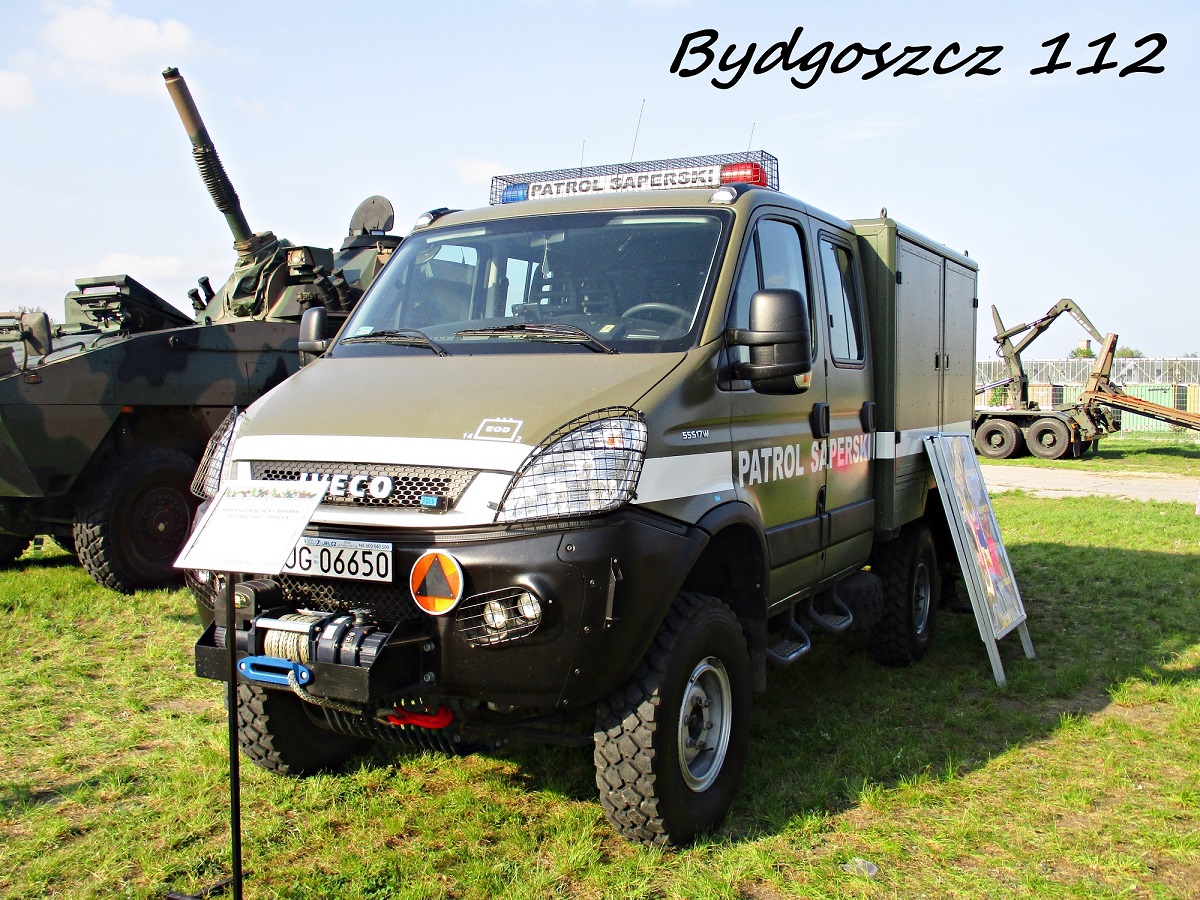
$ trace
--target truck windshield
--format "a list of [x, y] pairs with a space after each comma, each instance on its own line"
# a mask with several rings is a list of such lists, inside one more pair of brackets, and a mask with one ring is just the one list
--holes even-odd
[[453, 356], [481, 352], [662, 352], [686, 349], [693, 344], [728, 213], [659, 210], [644, 213], [614, 212], [548, 215], [433, 229], [409, 236], [356, 309], [342, 333], [335, 355], [429, 354], [429, 342]]

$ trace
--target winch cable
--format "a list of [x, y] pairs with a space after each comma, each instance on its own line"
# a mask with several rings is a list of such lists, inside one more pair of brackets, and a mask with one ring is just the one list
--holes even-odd
[[360, 716], [364, 714], [364, 710], [359, 707], [328, 698], [315, 696], [304, 689], [299, 683], [295, 671], [288, 671], [288, 683], [294, 693], [302, 699], [313, 704], [347, 714]]
[[[310, 639], [308, 634], [296, 632], [268, 629], [264, 638], [264, 651], [266, 655], [304, 664], [308, 663], [310, 658]], [[294, 693], [304, 701], [350, 715], [363, 715], [363, 711], [360, 707], [311, 694], [300, 685], [294, 670], [288, 672], [288, 683]], [[282, 620], [291, 621], [315, 625], [323, 621], [326, 617], [294, 613], [281, 616]]]
[[[268, 629], [264, 641], [264, 651], [266, 655], [306, 664], [310, 657], [310, 634], [282, 630]], [[294, 613], [281, 616], [281, 620], [303, 623], [312, 626], [321, 622], [323, 617]]]

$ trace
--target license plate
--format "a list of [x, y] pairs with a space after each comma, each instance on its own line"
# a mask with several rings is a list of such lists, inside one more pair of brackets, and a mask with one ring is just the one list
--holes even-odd
[[325, 577], [380, 582], [392, 582], [392, 543], [371, 542], [333, 539], [302, 536], [283, 567], [282, 572], [315, 577]]

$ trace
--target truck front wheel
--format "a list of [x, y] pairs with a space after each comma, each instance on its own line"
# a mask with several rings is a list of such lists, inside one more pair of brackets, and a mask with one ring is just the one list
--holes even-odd
[[1070, 450], [1071, 444], [1070, 433], [1066, 425], [1059, 420], [1047, 417], [1039, 419], [1029, 426], [1027, 433], [1027, 442], [1030, 452], [1041, 459], [1056, 460], [1061, 458]]
[[988, 458], [997, 459], [1008, 459], [1019, 455], [1024, 451], [1025, 443], [1019, 428], [1013, 422], [1002, 419], [987, 419], [976, 429], [975, 442], [980, 454]]
[[907, 525], [894, 540], [877, 545], [872, 556], [872, 571], [882, 579], [884, 591], [883, 615], [870, 633], [870, 652], [879, 663], [890, 666], [905, 666], [914, 664], [924, 656], [931, 644], [937, 599], [940, 595], [940, 581], [938, 573], [935, 544], [929, 528], [923, 522]]
[[188, 536], [197, 500], [189, 489], [197, 463], [183, 452], [157, 447], [138, 447], [122, 453], [111, 466], [105, 468], [76, 512], [73, 535], [79, 561], [99, 584], [128, 594], [136, 589], [166, 586], [178, 580], [182, 573], [172, 567]]
[[243, 753], [257, 766], [277, 774], [299, 776], [341, 767], [349, 758], [370, 746], [370, 741], [338, 733], [318, 725], [305, 710], [305, 702], [293, 694], [243, 683], [237, 686], [237, 706], [238, 740]]
[[626, 686], [598, 704], [594, 740], [594, 760], [601, 803], [611, 824], [623, 837], [649, 846], [678, 847], [720, 826], [737, 793], [747, 752], [751, 701], [751, 676], [745, 638], [735, 615], [720, 599], [686, 592], [677, 597], [649, 651]]

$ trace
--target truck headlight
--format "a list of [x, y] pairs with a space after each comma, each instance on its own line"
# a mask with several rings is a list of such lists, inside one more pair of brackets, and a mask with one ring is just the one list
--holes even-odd
[[212, 435], [192, 483], [191, 490], [197, 496], [211, 501], [216, 497], [221, 485], [229, 476], [232, 466], [231, 448], [245, 420], [245, 414], [234, 407]]
[[612, 407], [596, 411], [566, 424], [549, 436], [530, 456], [515, 473], [501, 501], [496, 517], [496, 522], [513, 522], [565, 518], [607, 512], [618, 508], [633, 498], [644, 460], [647, 443], [647, 429], [639, 412], [621, 407]]

